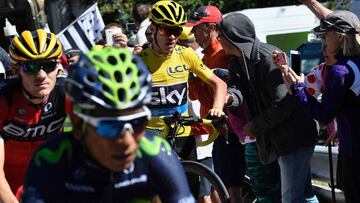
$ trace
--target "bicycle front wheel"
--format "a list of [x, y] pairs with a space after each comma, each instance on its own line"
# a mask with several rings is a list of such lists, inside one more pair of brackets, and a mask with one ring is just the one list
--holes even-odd
[[206, 166], [201, 163], [195, 161], [191, 161], [185, 160], [181, 162], [185, 172], [188, 173], [196, 175], [200, 177], [205, 178], [210, 182], [212, 186], [217, 192], [222, 203], [229, 203], [230, 199], [229, 194], [225, 186], [219, 177], [212, 171]]

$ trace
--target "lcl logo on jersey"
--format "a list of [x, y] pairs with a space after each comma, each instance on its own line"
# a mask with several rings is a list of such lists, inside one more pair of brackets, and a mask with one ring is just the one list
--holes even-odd
[[152, 97], [151, 101], [150, 106], [155, 107], [174, 107], [179, 106], [186, 103], [187, 101], [187, 83], [185, 82], [186, 83], [181, 83], [165, 86], [154, 86], [152, 89]]
[[169, 67], [166, 69], [167, 73], [169, 76], [177, 79], [181, 79], [182, 78], [187, 77], [187, 75], [181, 74], [178, 73], [187, 72], [189, 70], [184, 63], [183, 65], [179, 65], [174, 67]]

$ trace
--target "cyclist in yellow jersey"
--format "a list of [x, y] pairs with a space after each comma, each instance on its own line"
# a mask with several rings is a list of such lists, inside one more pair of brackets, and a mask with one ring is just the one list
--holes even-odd
[[162, 130], [164, 125], [157, 117], [172, 115], [176, 110], [183, 114], [187, 113], [188, 84], [187, 83], [190, 72], [194, 73], [213, 88], [215, 94], [212, 109], [209, 110], [209, 115], [219, 117], [224, 114], [222, 111], [226, 96], [226, 84], [214, 74], [211, 70], [206, 67], [191, 48], [187, 48], [182, 46], [176, 45], [178, 38], [182, 31], [182, 27], [187, 21], [184, 9], [177, 3], [173, 1], [163, 0], [153, 5], [149, 18], [151, 22], [150, 28], [152, 40], [151, 46], [143, 50], [140, 55], [152, 74], [153, 83], [152, 94], [152, 101], [149, 106], [152, 112], [153, 117], [150, 121], [148, 127], [151, 129]]

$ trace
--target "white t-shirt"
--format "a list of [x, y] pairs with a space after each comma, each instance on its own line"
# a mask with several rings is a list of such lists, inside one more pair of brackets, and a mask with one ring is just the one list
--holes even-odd
[[148, 18], [146, 19], [142, 22], [141, 23], [139, 27], [138, 31], [136, 35], [135, 42], [135, 44], [140, 44], [141, 46], [148, 41], [147, 40], [147, 39], [145, 34], [146, 30], [151, 23]]

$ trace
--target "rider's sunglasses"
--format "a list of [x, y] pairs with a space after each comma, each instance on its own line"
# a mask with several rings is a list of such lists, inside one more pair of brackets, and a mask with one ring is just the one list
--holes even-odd
[[20, 66], [22, 70], [23, 71], [27, 73], [36, 74], [42, 69], [43, 70], [47, 73], [49, 73], [55, 70], [59, 62], [60, 61], [45, 61], [41, 62], [35, 62], [25, 63], [21, 63]]
[[181, 33], [183, 29], [180, 27], [174, 27], [162, 26], [158, 26], [158, 30], [160, 35], [167, 37], [170, 37], [168, 36], [174, 35], [176, 37], [180, 36]]
[[125, 116], [111, 117], [94, 117], [90, 116], [74, 111], [74, 114], [81, 118], [81, 119], [95, 127], [97, 135], [106, 138], [114, 139], [119, 135], [123, 135], [125, 130], [129, 130], [133, 134], [138, 134], [144, 130], [150, 118], [150, 111], [145, 107], [143, 112]]

